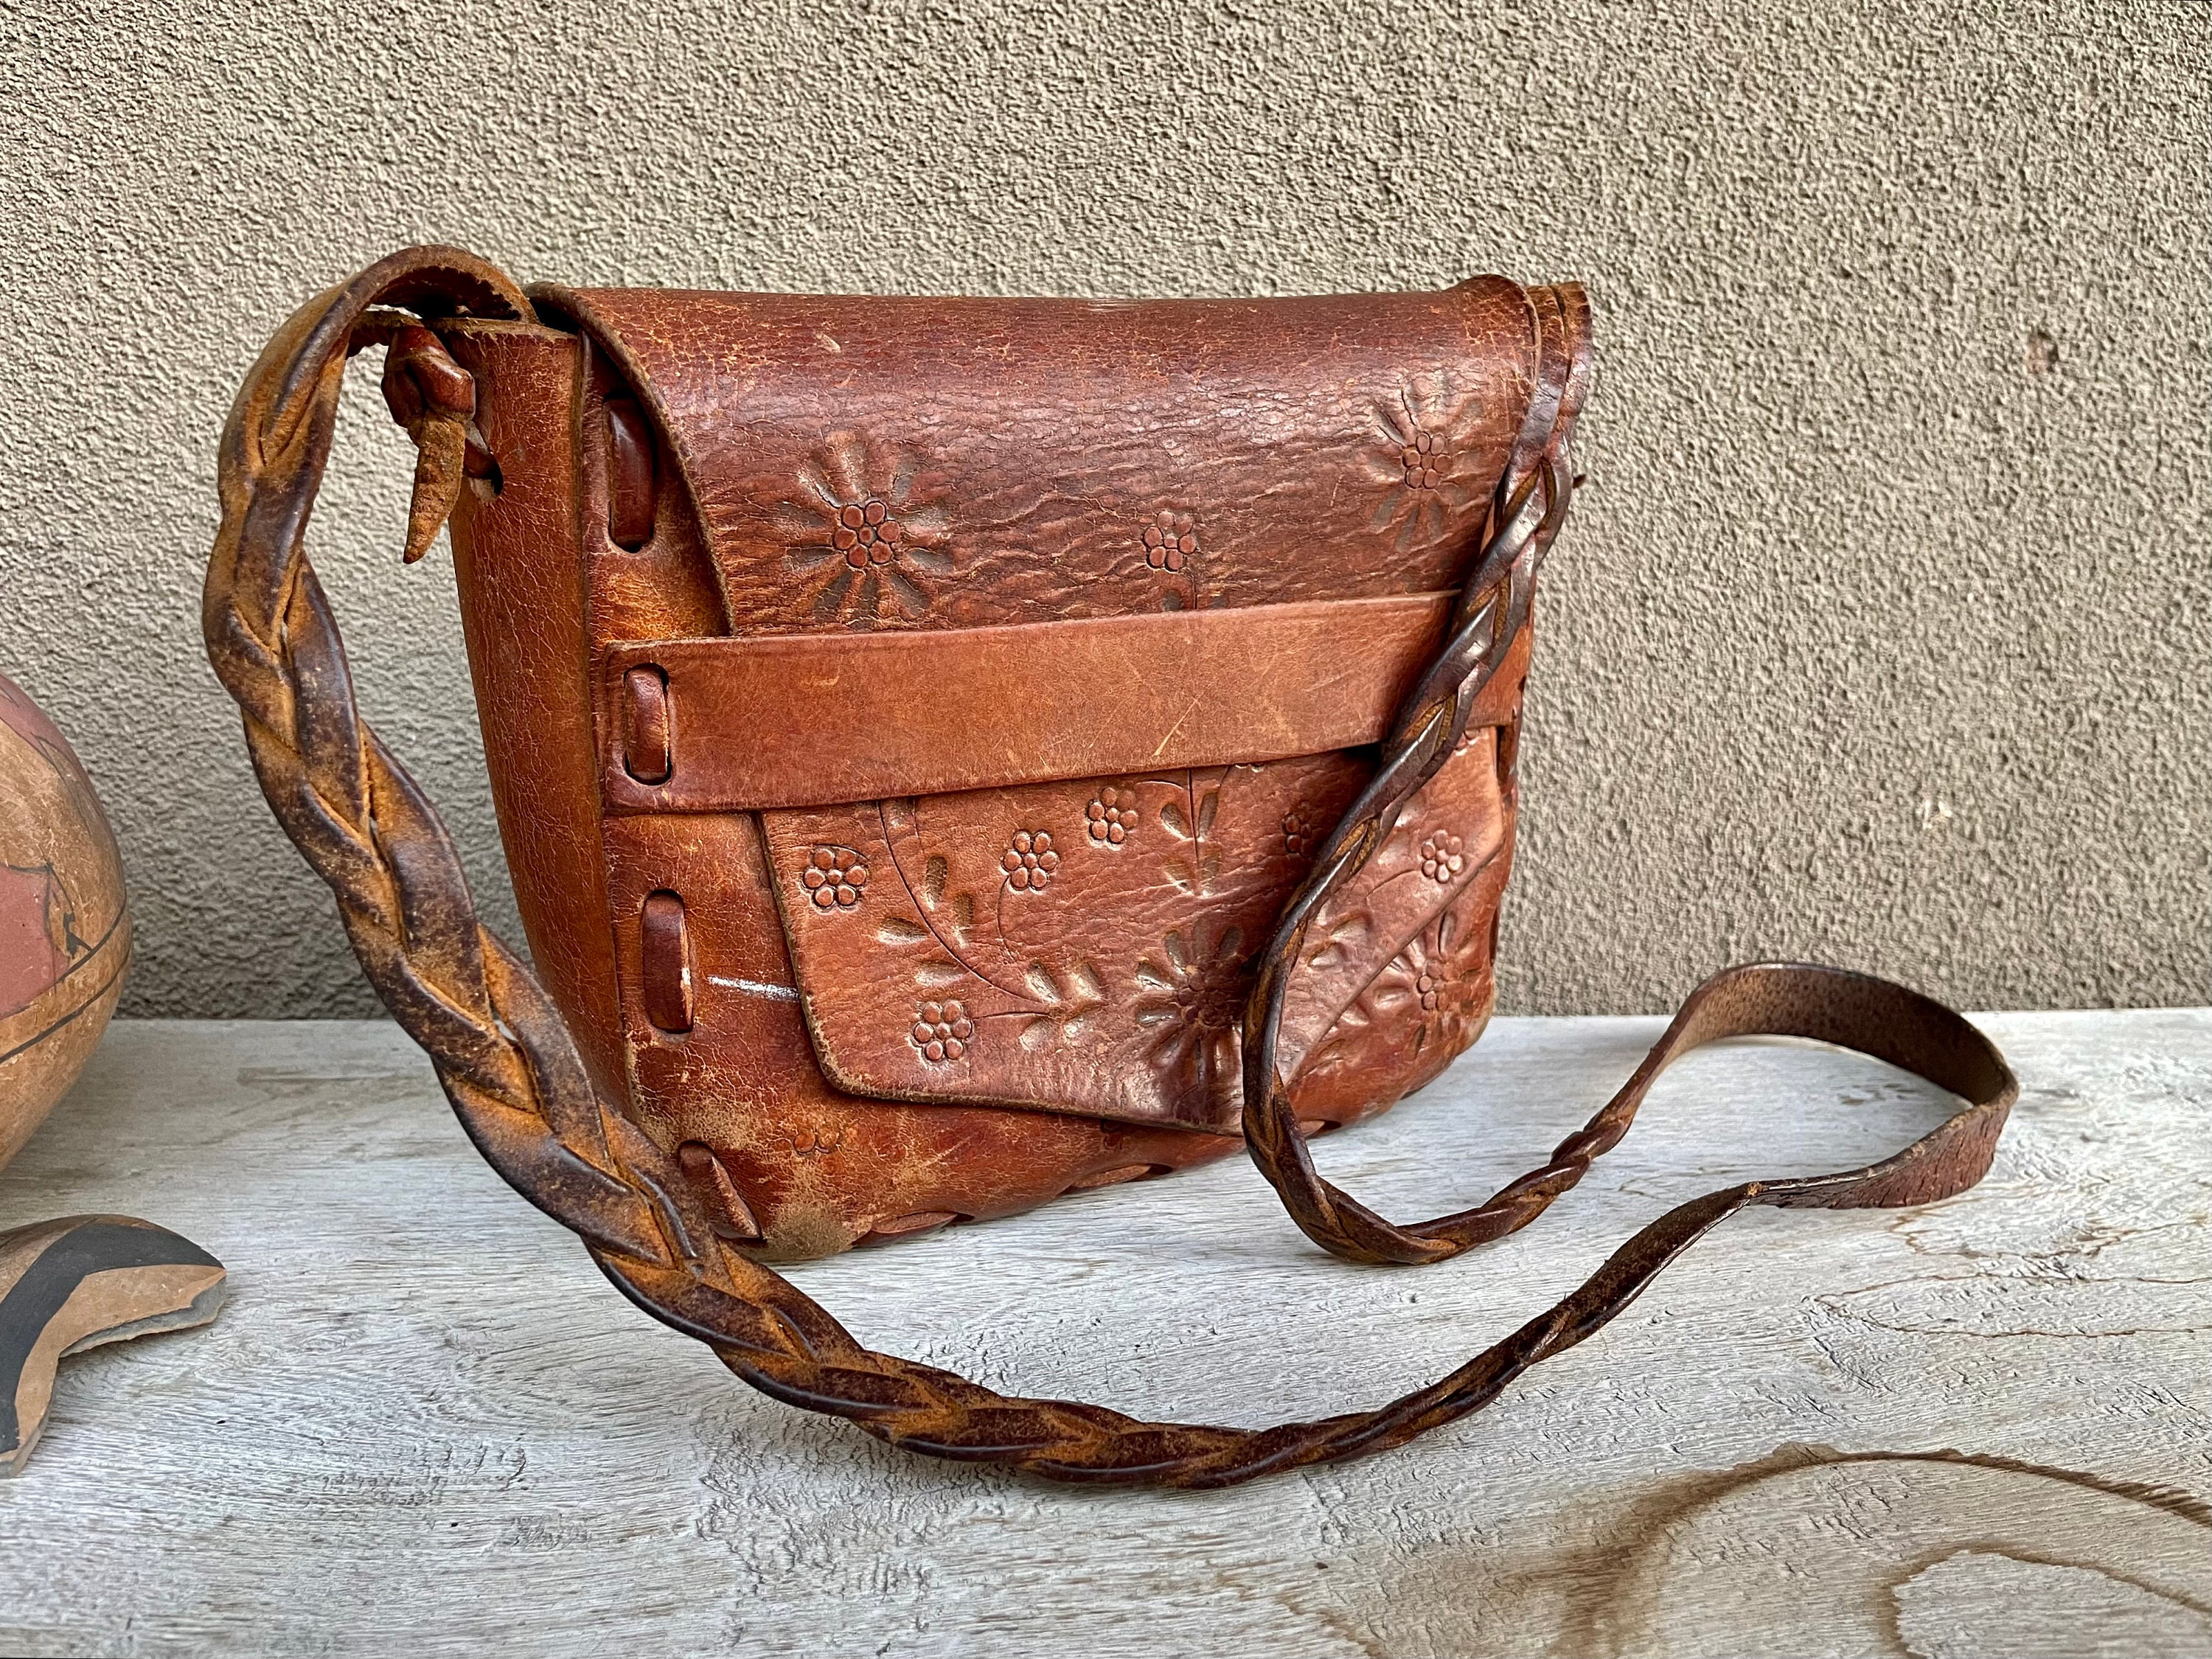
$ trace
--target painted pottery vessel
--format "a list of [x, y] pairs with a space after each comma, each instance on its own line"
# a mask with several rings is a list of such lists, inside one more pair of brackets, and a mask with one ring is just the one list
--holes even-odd
[[61, 732], [19, 686], [0, 674], [0, 1166], [4, 1166], [81, 1073], [117, 1005], [130, 954], [131, 930], [120, 860], [113, 835], [88, 775]]

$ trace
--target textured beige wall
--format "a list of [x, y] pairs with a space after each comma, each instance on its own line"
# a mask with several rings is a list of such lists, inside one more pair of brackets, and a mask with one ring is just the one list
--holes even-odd
[[[1604, 364], [1582, 453], [1590, 481], [1549, 569], [1527, 750], [1524, 859], [1506, 923], [1505, 1002], [1523, 1011], [1655, 1010], [1729, 958], [1802, 953], [1896, 973], [1974, 1006], [2205, 1001], [2212, 976], [2208, 910], [2208, 15], [2204, 4], [1490, 4], [852, 5], [748, 9], [688, 3], [580, 9], [261, 6], [9, 9], [0, 27], [13, 78], [0, 169], [0, 658], [75, 735], [120, 830], [143, 931], [129, 1011], [216, 1015], [341, 1013], [368, 1006], [326, 899], [272, 826], [197, 640], [198, 569], [216, 519], [210, 462], [229, 392], [266, 331], [301, 296], [394, 246], [433, 238], [468, 245], [532, 279], [854, 290], [1217, 295], [1437, 284], [1480, 270], [1589, 283]], [[397, 566], [407, 455], [363, 377], [312, 542], [350, 637], [368, 708], [477, 849], [476, 879], [507, 915], [446, 561]]]

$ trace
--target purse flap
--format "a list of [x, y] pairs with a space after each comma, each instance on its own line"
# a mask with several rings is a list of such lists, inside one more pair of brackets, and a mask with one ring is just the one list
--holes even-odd
[[813, 297], [643, 290], [548, 290], [547, 300], [583, 322], [650, 404], [690, 489], [735, 632], [963, 627], [1434, 591], [1453, 587], [1543, 379], [1542, 291], [1486, 276], [1439, 293], [1244, 301], [1141, 301]]
[[[647, 405], [686, 486], [727, 611], [727, 638], [611, 643], [596, 665], [605, 800], [612, 811], [757, 811], [798, 994], [823, 1071], [848, 1091], [896, 1099], [1006, 1104], [1234, 1133], [1240, 1106], [1237, 1040], [1249, 965], [1325, 835], [1372, 770], [1370, 745], [1431, 653], [1508, 465], [1524, 467], [1571, 416], [1560, 392], [1583, 352], [1580, 301], [1486, 277], [1438, 294], [1174, 302], [823, 298], [631, 290], [545, 291], [542, 301], [581, 323]], [[1526, 637], [1463, 744], [1356, 884], [1321, 917], [1289, 989], [1281, 1058], [1290, 1066], [1510, 844], [1495, 730], [1516, 713]], [[626, 752], [643, 683], [660, 759], [641, 769]]]

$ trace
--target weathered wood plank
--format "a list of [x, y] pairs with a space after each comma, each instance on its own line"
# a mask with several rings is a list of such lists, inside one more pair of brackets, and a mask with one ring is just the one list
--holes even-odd
[[[140, 1213], [201, 1243], [231, 1266], [232, 1304], [214, 1328], [87, 1354], [64, 1368], [39, 1460], [0, 1492], [0, 1652], [46, 1655], [685, 1652], [1273, 1654], [2201, 1652], [2212, 1635], [2212, 1342], [2211, 1012], [1993, 1016], [2027, 1092], [1991, 1176], [1961, 1199], [1900, 1213], [1753, 1212], [1729, 1224], [1601, 1336], [1535, 1373], [1487, 1413], [1388, 1457], [1212, 1495], [1073, 1492], [907, 1457], [744, 1391], [702, 1349], [645, 1321], [600, 1280], [571, 1237], [508, 1193], [462, 1140], [420, 1056], [381, 1024], [125, 1024], [0, 1185], [0, 1226], [75, 1210]], [[1312, 1250], [1241, 1161], [801, 1270], [805, 1283], [866, 1340], [1031, 1392], [1073, 1392], [1137, 1411], [1253, 1421], [1375, 1399], [1446, 1370], [1581, 1278], [1628, 1231], [1679, 1199], [1732, 1179], [1857, 1164], [1936, 1121], [1933, 1097], [1896, 1074], [1804, 1045], [1752, 1042], [1693, 1058], [1662, 1084], [1632, 1137], [1532, 1232], [1430, 1271], [1352, 1269]], [[1659, 1027], [1651, 1020], [1505, 1021], [1421, 1100], [1322, 1146], [1328, 1172], [1393, 1214], [1434, 1213], [1526, 1167], [1624, 1076]]]

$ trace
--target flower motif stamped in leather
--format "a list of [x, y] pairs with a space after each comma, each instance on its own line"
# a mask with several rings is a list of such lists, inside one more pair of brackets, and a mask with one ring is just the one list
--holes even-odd
[[[1288, 761], [761, 814], [805, 1014], [825, 1070], [846, 1089], [884, 1097], [1015, 1104], [1226, 1132], [1237, 1119], [1238, 1027], [1252, 955], [1310, 860], [1289, 853], [1280, 827], [1287, 812], [1340, 813], [1358, 791], [1366, 769], [1355, 757], [1334, 754]], [[860, 913], [818, 903], [804, 884], [823, 846], [849, 848], [871, 872]], [[957, 1053], [936, 1026], [963, 1023]], [[916, 1012], [958, 1004], [960, 1021]]]
[[602, 289], [573, 295], [654, 399], [675, 442], [732, 632], [965, 628], [1443, 591], [1455, 586], [1521, 428], [1537, 353], [1534, 316], [1522, 289], [1486, 278], [1443, 293], [1256, 301], [995, 301], [891, 297], [854, 302], [796, 295], [685, 295], [681, 301]]
[[1419, 1088], [1433, 1079], [1478, 1038], [1494, 1006], [1495, 920], [1500, 879], [1470, 885], [1413, 937], [1335, 1017], [1323, 1039], [1309, 1051], [1301, 1068], [1302, 1098], [1309, 1109], [1326, 1113], [1337, 1104], [1370, 1099], [1383, 1082], [1400, 1091]]
[[1370, 522], [1370, 531], [1392, 535], [1401, 550], [1433, 539], [1477, 505], [1484, 485], [1480, 453], [1486, 414], [1481, 398], [1471, 389], [1455, 387], [1448, 376], [1440, 373], [1413, 378], [1397, 397], [1377, 404], [1371, 421], [1375, 446], [1364, 459], [1367, 477], [1387, 489]]
[[[807, 1023], [824, 1070], [844, 1090], [890, 1098], [1006, 1104], [1231, 1133], [1241, 1115], [1241, 1024], [1254, 956], [1317, 851], [1321, 828], [1341, 816], [1366, 776], [1362, 758], [1341, 754], [1112, 780], [1089, 780], [761, 815]], [[1284, 1048], [1291, 1062], [1339, 1020], [1364, 1018], [1353, 1004], [1395, 973], [1437, 1006], [1438, 1042], [1450, 1039], [1447, 953], [1417, 940], [1504, 846], [1492, 761], [1486, 741], [1453, 760], [1419, 795], [1362, 878], [1318, 918], [1286, 1004]], [[823, 848], [870, 872], [858, 910], [840, 904]]]
[[[1419, 943], [1437, 920], [1478, 890], [1491, 894], [1491, 915], [1510, 853], [1510, 826], [1496, 776], [1494, 728], [1485, 728], [1404, 806], [1399, 823], [1366, 867], [1319, 912], [1308, 933], [1306, 951], [1286, 988], [1279, 1060], [1285, 1074], [1296, 1075], [1310, 1054], [1317, 1057], [1360, 1021], [1359, 1004], [1407, 962], [1413, 981], [1427, 971], [1431, 981], [1415, 996], [1432, 999], [1425, 1013], [1459, 1005], [1445, 986], [1446, 962], [1461, 963], [1470, 946], [1468, 926], [1455, 923], [1443, 942]], [[1423, 1053], [1437, 1048], [1456, 1032], [1480, 1030], [1479, 1018], [1463, 1026], [1437, 1025]], [[1394, 1030], [1411, 1026], [1411, 1013], [1393, 1022]], [[1486, 923], [1480, 945], [1487, 950]]]
[[1201, 1103], [1216, 1115], [1224, 1115], [1237, 1097], [1241, 1022], [1248, 985], [1246, 943], [1241, 928], [1209, 929], [1202, 923], [1167, 933], [1158, 952], [1140, 961], [1135, 976], [1140, 994], [1132, 1013], [1137, 1026], [1154, 1033], [1149, 1057], [1154, 1066], [1171, 1073], [1176, 1093], [1185, 1100]]
[[851, 910], [860, 903], [871, 875], [868, 866], [853, 848], [823, 846], [815, 848], [799, 876], [801, 887], [814, 907], [825, 911], [834, 908]]
[[953, 570], [949, 516], [939, 503], [917, 492], [918, 464], [913, 458], [850, 431], [833, 434], [798, 474], [798, 491], [776, 512], [776, 529], [789, 541], [784, 567], [805, 586], [807, 609], [817, 621], [842, 620], [856, 628], [872, 625], [889, 611], [911, 619], [928, 610], [933, 584]]

